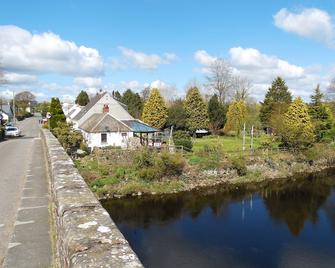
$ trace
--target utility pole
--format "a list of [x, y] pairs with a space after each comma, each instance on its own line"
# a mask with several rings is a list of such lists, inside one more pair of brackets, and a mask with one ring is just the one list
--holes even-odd
[[15, 91], [13, 91], [13, 119], [14, 127], [16, 124], [16, 113], [15, 98]]
[[253, 145], [254, 131], [254, 127], [252, 124], [251, 133], [251, 144], [250, 145], [252, 151], [253, 149]]
[[245, 138], [246, 134], [246, 125], [244, 122], [243, 136], [243, 148], [242, 146], [243, 150], [244, 152], [245, 150], [245, 140], [246, 136]]

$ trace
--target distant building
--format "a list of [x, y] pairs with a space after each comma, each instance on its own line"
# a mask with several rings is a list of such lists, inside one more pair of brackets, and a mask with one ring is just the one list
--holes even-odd
[[3, 119], [1, 120], [8, 122], [12, 121], [14, 116], [13, 111], [10, 105], [0, 105], [0, 114], [1, 114]]
[[104, 92], [93, 97], [88, 104], [84, 107], [71, 118], [70, 112], [68, 112], [68, 117], [73, 124], [75, 129], [81, 130], [89, 148], [97, 147], [116, 146], [124, 148], [132, 145], [130, 144], [143, 144], [148, 142], [148, 135], [152, 134], [159, 131], [158, 129], [152, 127], [137, 119], [135, 119], [128, 113], [126, 105], [114, 99], [110, 93]]

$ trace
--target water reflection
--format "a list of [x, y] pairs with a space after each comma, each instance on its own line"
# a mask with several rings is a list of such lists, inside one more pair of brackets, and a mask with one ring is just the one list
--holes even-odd
[[221, 189], [209, 189], [202, 191], [164, 196], [133, 198], [107, 201], [103, 204], [146, 266], [152, 267], [287, 267], [294, 263], [312, 267], [322, 266], [324, 263], [335, 264], [333, 253], [335, 249], [335, 178], [332, 170], [326, 173], [305, 177], [298, 177], [293, 180], [281, 180], [271, 184], [253, 185]]

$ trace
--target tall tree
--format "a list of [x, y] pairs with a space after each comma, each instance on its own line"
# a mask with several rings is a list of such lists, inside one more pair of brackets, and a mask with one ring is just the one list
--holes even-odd
[[208, 70], [209, 72], [208, 76], [206, 78], [208, 83], [208, 87], [216, 93], [217, 93], [219, 100], [221, 103], [225, 103], [228, 99], [230, 96], [234, 81], [233, 80], [232, 68], [229, 64], [228, 62], [223, 59], [216, 59], [210, 66]]
[[173, 126], [175, 130], [184, 130], [188, 128], [186, 127], [187, 121], [187, 117], [186, 112], [184, 108], [184, 105], [183, 100], [180, 99], [174, 100], [168, 108], [168, 117], [167, 121], [166, 126], [169, 127]]
[[112, 94], [113, 98], [117, 100], [117, 101], [121, 101], [122, 97], [119, 91], [113, 91]]
[[209, 124], [208, 117], [207, 108], [205, 103], [202, 98], [198, 88], [194, 87], [188, 90], [184, 104], [184, 108], [187, 116], [187, 126], [189, 130], [194, 131], [198, 129], [208, 128], [208, 122]]
[[143, 109], [143, 105], [142, 100], [139, 94], [138, 93], [134, 93], [131, 89], [127, 89], [123, 94], [121, 100], [121, 102], [127, 105], [128, 110], [131, 115], [136, 118], [140, 118]]
[[209, 126], [212, 131], [215, 132], [223, 127], [225, 123], [226, 119], [226, 112], [225, 108], [223, 104], [219, 102], [218, 97], [215, 93], [210, 99], [208, 105]]
[[142, 116], [142, 120], [153, 127], [158, 128], [163, 128], [166, 123], [167, 117], [168, 117], [166, 104], [160, 93], [158, 89], [152, 89], [150, 93], [149, 99], [147, 101], [144, 105]]
[[81, 91], [78, 95], [75, 101], [75, 103], [79, 105], [80, 106], [86, 106], [89, 102], [89, 97], [86, 91], [82, 90]]
[[234, 100], [238, 101], [243, 100], [241, 101], [246, 101], [249, 96], [252, 85], [250, 81], [246, 78], [245, 77], [235, 76], [233, 79], [234, 98]]
[[309, 106], [309, 113], [312, 119], [315, 129], [315, 133], [317, 141], [321, 140], [327, 130], [330, 130], [334, 125], [334, 121], [333, 116], [330, 109], [323, 103], [323, 98], [324, 96], [320, 89], [321, 88], [318, 84], [314, 91], [314, 93], [311, 97], [311, 102]]
[[51, 100], [49, 112], [50, 112], [52, 117], [50, 119], [50, 128], [52, 129], [56, 128], [58, 124], [66, 121], [66, 118], [63, 112], [61, 104], [58, 98], [52, 98]]
[[294, 147], [298, 148], [307, 146], [314, 142], [314, 127], [311, 118], [309, 114], [307, 105], [303, 102], [300, 97], [294, 100], [294, 101], [289, 107], [287, 111], [284, 116], [284, 130], [282, 134], [283, 140], [287, 146]]
[[281, 77], [277, 77], [273, 82], [271, 87], [268, 90], [265, 96], [260, 112], [260, 119], [263, 127], [272, 127], [270, 123], [270, 119], [273, 112], [275, 111], [280, 114], [284, 114], [286, 112], [289, 105], [292, 101], [292, 96], [288, 89], [285, 82]]
[[243, 124], [246, 123], [247, 112], [247, 108], [245, 102], [243, 101], [233, 101], [229, 106], [228, 111], [226, 117], [228, 118], [224, 127], [224, 132], [227, 133], [232, 131], [239, 135], [243, 127]]

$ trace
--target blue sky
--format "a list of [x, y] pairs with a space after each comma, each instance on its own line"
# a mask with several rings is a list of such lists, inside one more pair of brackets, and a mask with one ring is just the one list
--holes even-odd
[[[56, 95], [64, 99], [76, 95], [80, 89], [87, 89], [92, 93], [99, 88], [122, 91], [129, 87], [138, 92], [146, 86], [159, 87], [168, 98], [184, 94], [187, 83], [194, 79], [203, 86], [208, 66], [218, 57], [225, 58], [231, 65], [237, 75], [248, 78], [252, 83], [252, 96], [261, 100], [265, 91], [275, 76], [280, 75], [284, 77], [293, 93], [307, 99], [318, 82], [325, 91], [329, 81], [335, 74], [334, 62], [335, 34], [334, 19], [335, 1], [187, 1], [136, 0], [112, 1], [59, 1], [2, 1], [0, 21], [0, 63], [7, 82], [0, 87], [0, 94], [7, 96], [11, 90], [19, 91], [25, 89], [31, 90], [42, 100]], [[210, 93], [204, 85], [201, 91]]]

